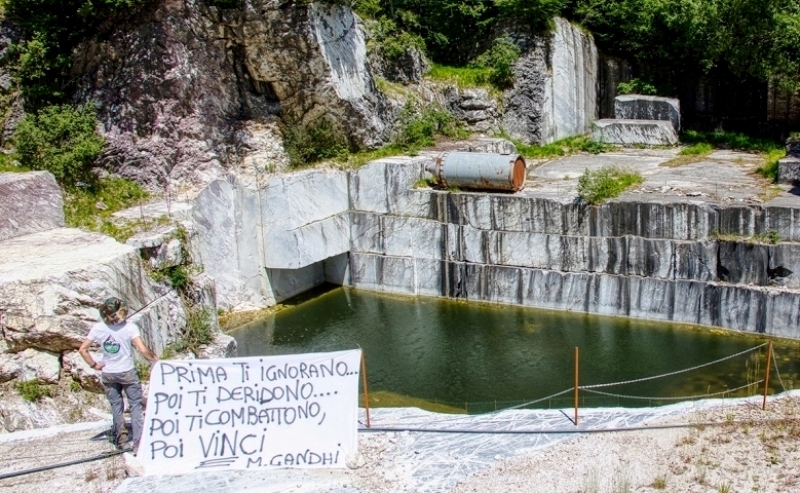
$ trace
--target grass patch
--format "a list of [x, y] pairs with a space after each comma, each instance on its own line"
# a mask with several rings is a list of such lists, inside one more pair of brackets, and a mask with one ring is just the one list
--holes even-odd
[[458, 67], [441, 65], [432, 63], [430, 69], [426, 75], [426, 78], [435, 81], [450, 83], [461, 89], [473, 88], [480, 87], [490, 89], [490, 93], [495, 96], [498, 91], [489, 81], [493, 71], [491, 67]]
[[783, 142], [759, 138], [740, 133], [719, 131], [709, 132], [703, 132], [692, 130], [687, 130], [681, 133], [681, 142], [693, 144], [690, 148], [698, 148], [702, 143], [713, 148], [727, 149], [759, 153], [765, 158], [765, 164], [755, 170], [758, 174], [773, 181], [777, 180], [778, 160], [785, 156], [785, 147]]
[[783, 189], [780, 186], [772, 185], [768, 187], [765, 185], [763, 191], [758, 194], [758, 196], [763, 202], [767, 202], [779, 196], [783, 193]]
[[74, 188], [65, 192], [64, 201], [64, 209], [67, 226], [102, 233], [113, 237], [119, 241], [124, 241], [132, 235], [157, 225], [169, 224], [169, 219], [165, 217], [149, 220], [136, 220], [123, 223], [111, 221], [113, 213], [133, 206], [149, 199], [150, 194], [133, 181], [120, 178], [106, 178], [97, 182], [92, 188]]
[[381, 77], [375, 77], [375, 82], [378, 89], [389, 97], [411, 99], [417, 97], [402, 84], [389, 81]]
[[687, 130], [681, 133], [681, 141], [690, 144], [698, 144], [705, 143], [715, 148], [767, 153], [774, 150], [784, 148], [784, 144], [780, 142], [753, 137], [745, 134], [739, 133], [719, 131], [709, 132], [703, 132], [692, 130]]
[[36, 380], [28, 380], [15, 383], [15, 387], [25, 401], [32, 402], [38, 402], [43, 398], [52, 396], [52, 389], [50, 385], [43, 384]]
[[26, 167], [20, 165], [12, 159], [10, 155], [0, 152], [0, 172], [12, 172], [14, 173], [31, 171]]
[[718, 231], [712, 232], [711, 237], [718, 241], [735, 242], [740, 242], [760, 244], [776, 244], [781, 240], [779, 232], [773, 229], [763, 233], [758, 233], [751, 236], [746, 236], [730, 233], [722, 233]]
[[677, 167], [701, 161], [714, 150], [711, 144], [705, 142], [701, 142], [685, 148], [680, 151], [677, 156], [661, 164], [660, 166], [667, 167]]
[[685, 156], [704, 156], [712, 152], [713, 147], [710, 143], [706, 142], [701, 142], [685, 148], [680, 151], [678, 155]]
[[505, 133], [501, 133], [501, 137], [512, 142], [517, 147], [517, 152], [528, 158], [537, 159], [544, 159], [570, 155], [583, 152], [593, 154], [598, 154], [612, 150], [614, 146], [608, 144], [592, 141], [590, 137], [585, 135], [569, 137], [550, 144], [542, 145], [533, 145], [525, 144], [518, 140], [511, 137]]
[[579, 178], [578, 183], [578, 191], [579, 195], [582, 199], [590, 204], [598, 204], [608, 199], [613, 198], [618, 196], [629, 187], [643, 182], [643, 177], [637, 172], [619, 167], [615, 166], [607, 166], [595, 171], [586, 170]]
[[704, 156], [698, 155], [680, 155], [676, 157], [662, 163], [658, 166], [673, 168], [683, 166], [694, 163], [703, 161]]
[[778, 177], [778, 169], [779, 165], [778, 161], [786, 155], [785, 147], [768, 151], [765, 156], [765, 164], [758, 168], [756, 171], [759, 175], [772, 181], [776, 181]]
[[345, 155], [338, 156], [333, 160], [344, 168], [350, 168], [355, 169], [369, 162], [386, 157], [402, 155], [406, 154], [406, 150], [396, 144], [390, 144], [379, 149], [362, 151]]
[[425, 178], [421, 178], [414, 183], [413, 186], [414, 189], [425, 188], [430, 188], [436, 186], [436, 182], [434, 180]]

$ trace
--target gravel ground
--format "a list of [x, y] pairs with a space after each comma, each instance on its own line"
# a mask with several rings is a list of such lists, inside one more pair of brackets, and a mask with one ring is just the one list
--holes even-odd
[[[103, 430], [96, 429], [86, 431], [59, 433], [52, 436], [16, 441], [0, 442], [0, 473], [28, 469], [90, 457], [114, 450], [114, 446], [107, 441]], [[114, 491], [126, 477], [124, 459], [121, 455], [97, 461], [0, 480], [0, 492], [41, 493], [62, 493], [73, 492], [102, 493]]]
[[[693, 424], [687, 428], [659, 429], [586, 435], [555, 446], [540, 453], [508, 460], [466, 479], [453, 489], [453, 493], [480, 492], [616, 493], [629, 492], [743, 492], [782, 493], [800, 490], [800, 398], [793, 397], [772, 401], [765, 412], [755, 405], [742, 405], [698, 413], [651, 424]], [[702, 423], [722, 423], [713, 427]]]
[[[234, 491], [372, 493], [418, 492], [485, 493], [546, 492], [550, 493], [697, 492], [745, 492], [780, 493], [800, 491], [800, 394], [770, 400], [766, 412], [754, 403], [730, 405], [713, 409], [699, 410], [648, 422], [645, 429], [585, 434], [542, 449], [526, 451], [505, 458], [498, 456], [494, 463], [472, 474], [447, 483], [455, 486], [440, 489], [441, 482], [412, 481], [414, 470], [425, 466], [426, 456], [411, 462], [402, 444], [417, 439], [410, 433], [363, 433], [359, 435], [359, 456], [344, 471], [274, 471], [257, 474], [240, 472], [224, 477], [197, 476], [188, 486], [166, 478], [143, 478], [122, 482], [126, 475], [125, 458], [121, 456], [0, 481], [0, 492], [39, 492], [182, 491], [229, 492]], [[0, 440], [0, 473], [95, 455], [112, 449], [100, 431], [96, 429], [16, 441]], [[456, 439], [442, 434], [443, 446]], [[447, 454], [458, 454], [464, 450], [452, 449]], [[471, 460], [465, 456], [457, 460]]]

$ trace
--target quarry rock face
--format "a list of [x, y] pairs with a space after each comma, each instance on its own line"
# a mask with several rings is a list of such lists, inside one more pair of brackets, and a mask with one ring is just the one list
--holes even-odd
[[669, 120], [677, 133], [681, 128], [680, 101], [676, 98], [670, 98], [654, 96], [629, 94], [631, 95], [624, 95], [616, 96], [614, 100], [614, 118], [618, 119], [639, 120]]
[[[218, 291], [218, 300], [222, 307], [253, 308], [270, 305], [326, 281], [325, 262], [349, 251], [349, 214], [347, 172], [312, 170], [285, 175], [265, 175], [257, 188], [221, 180], [212, 183], [195, 199], [194, 220], [198, 232], [197, 240], [192, 242], [193, 257], [202, 259], [206, 274], [214, 278]], [[268, 211], [283, 211], [279, 215]]]
[[444, 93], [447, 108], [455, 117], [466, 125], [471, 131], [483, 133], [498, 130], [498, 119], [500, 115], [497, 102], [491, 97], [486, 89], [460, 89], [453, 86], [446, 89]]
[[[690, 200], [640, 200], [630, 196], [593, 207], [570, 196], [537, 196], [533, 189], [513, 194], [454, 192], [417, 186], [427, 164], [436, 160], [437, 152], [417, 156], [381, 159], [351, 171], [313, 170], [270, 180], [260, 194], [234, 183], [216, 181], [198, 197], [195, 214], [210, 236], [199, 235], [198, 244], [213, 255], [206, 255], [206, 272], [217, 280], [223, 302], [233, 307], [247, 302], [265, 307], [326, 281], [376, 291], [502, 303], [708, 325], [788, 337], [800, 337], [797, 327], [800, 301], [800, 228], [796, 227], [799, 210], [785, 205], [720, 204]], [[288, 212], [285, 218], [257, 218], [259, 196], [262, 204], [273, 204]], [[747, 240], [768, 234], [778, 240], [774, 245]], [[322, 228], [336, 216], [349, 228]], [[318, 203], [302, 213], [293, 210], [299, 203]], [[272, 245], [284, 251], [279, 259], [269, 257]], [[719, 234], [742, 238], [720, 241]], [[673, 132], [671, 122], [659, 121]]]
[[520, 42], [523, 46], [523, 53], [514, 70], [515, 80], [514, 86], [504, 94], [502, 126], [513, 137], [528, 143], [545, 144], [570, 136], [588, 133], [591, 129], [590, 125], [598, 116], [597, 98], [598, 54], [592, 37], [562, 18], [554, 18], [555, 28], [547, 39], [540, 37], [528, 38]]
[[257, 127], [280, 113], [287, 123], [312, 125], [322, 120], [334, 123], [356, 147], [375, 146], [387, 141], [388, 105], [375, 86], [367, 63], [363, 27], [352, 11], [344, 7], [315, 4], [287, 4], [273, 0], [255, 0], [244, 12], [222, 11], [198, 1], [164, 2], [152, 12], [117, 28], [109, 37], [85, 43], [77, 50], [74, 71], [81, 81], [80, 99], [98, 101], [101, 132], [110, 143], [102, 163], [119, 173], [157, 189], [168, 181], [206, 183], [217, 179], [251, 155], [260, 161], [273, 159], [277, 168], [286, 164], [280, 157], [280, 139], [270, 130]]
[[[289, 162], [281, 140], [284, 126], [312, 128], [324, 124], [347, 139], [352, 148], [373, 148], [389, 142], [402, 101], [391, 101], [376, 87], [372, 67], [387, 79], [407, 83], [420, 82], [428, 64], [422, 56], [413, 50], [405, 55], [408, 64], [367, 57], [365, 27], [348, 7], [318, 3], [288, 3], [275, 0], [253, 0], [243, 10], [219, 9], [199, 0], [168, 1], [115, 29], [107, 36], [88, 41], [76, 49], [73, 73], [79, 84], [78, 99], [97, 103], [101, 133], [109, 143], [100, 163], [117, 173], [164, 192], [167, 183], [203, 186], [232, 172], [258, 187], [253, 178], [262, 173], [284, 170]], [[548, 37], [517, 36], [524, 52], [515, 69], [516, 84], [506, 93], [501, 105], [483, 89], [467, 90], [451, 88], [447, 94], [437, 94], [423, 100], [438, 100], [472, 131], [492, 134], [502, 128], [526, 143], [548, 143], [571, 135], [586, 134], [597, 114], [598, 55], [592, 37], [561, 18], [554, 19], [555, 29]]]

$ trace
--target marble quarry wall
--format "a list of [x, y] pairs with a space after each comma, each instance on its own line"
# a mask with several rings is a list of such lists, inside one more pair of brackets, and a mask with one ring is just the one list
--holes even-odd
[[554, 20], [554, 29], [548, 38], [536, 37], [530, 39], [514, 69], [515, 85], [505, 93], [503, 104], [502, 127], [513, 137], [527, 143], [547, 144], [570, 136], [586, 134], [591, 131], [591, 123], [598, 118], [598, 87], [599, 57], [592, 36], [558, 16]]
[[[231, 306], [272, 304], [325, 281], [377, 291], [513, 304], [716, 326], [800, 338], [800, 244], [799, 209], [763, 206], [721, 206], [701, 201], [639, 201], [622, 199], [596, 207], [566, 199], [538, 198], [531, 190], [515, 194], [451, 192], [415, 187], [432, 155], [375, 161], [355, 171], [311, 171], [275, 178], [260, 193], [221, 183], [229, 195], [226, 222], [230, 256], [220, 251], [215, 255], [228, 263], [217, 267], [206, 264], [206, 271], [216, 278], [221, 303]], [[766, 234], [774, 230], [782, 239], [774, 245], [719, 239]], [[281, 217], [259, 219], [258, 196], [264, 215]]]

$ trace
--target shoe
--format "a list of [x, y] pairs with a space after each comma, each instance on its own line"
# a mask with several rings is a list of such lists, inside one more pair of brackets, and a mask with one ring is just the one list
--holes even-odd
[[127, 440], [117, 445], [118, 450], [125, 452], [129, 452], [133, 450], [134, 449], [133, 445], [129, 440], [128, 442]]

